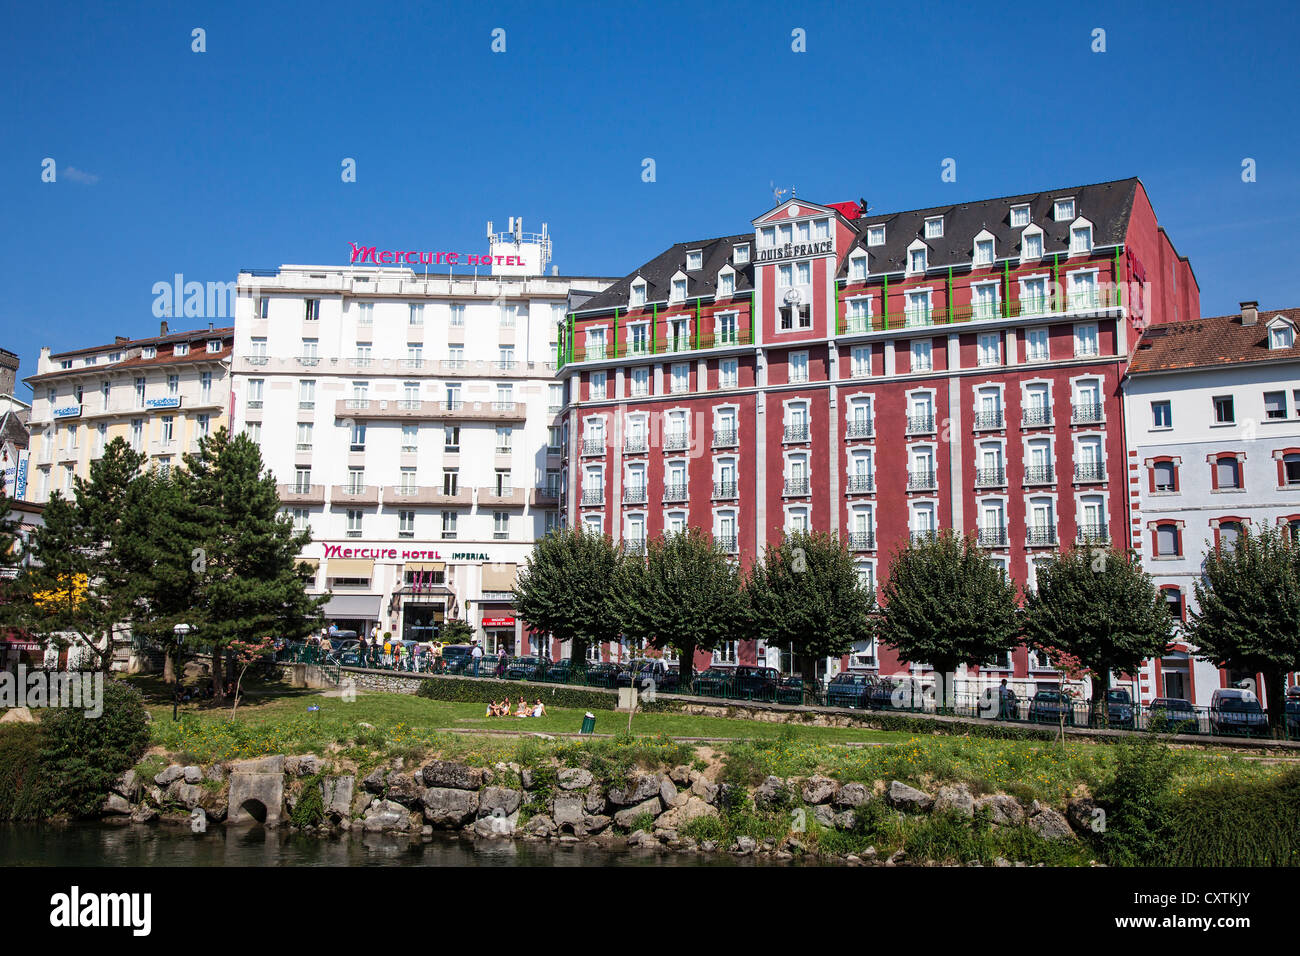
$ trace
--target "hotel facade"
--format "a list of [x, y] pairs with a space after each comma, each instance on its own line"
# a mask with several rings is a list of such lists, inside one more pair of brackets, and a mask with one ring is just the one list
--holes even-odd
[[1243, 302], [1239, 314], [1186, 320], [1148, 329], [1138, 344], [1124, 384], [1124, 409], [1128, 442], [1132, 542], [1179, 624], [1179, 637], [1163, 657], [1146, 663], [1141, 674], [1142, 698], [1176, 697], [1207, 707], [1215, 689], [1253, 680], [1264, 705], [1268, 706], [1259, 675], [1220, 668], [1199, 659], [1181, 628], [1196, 609], [1194, 587], [1211, 549], [1230, 546], [1245, 529], [1283, 528], [1300, 534], [1300, 351], [1295, 343], [1300, 310], [1260, 311], [1256, 302]]
[[182, 464], [181, 454], [197, 451], [199, 439], [228, 423], [230, 396], [229, 366], [234, 330], [229, 327], [170, 332], [164, 320], [156, 337], [135, 339], [118, 336], [113, 343], [52, 354], [49, 348], [42, 348], [35, 374], [23, 379], [33, 390], [25, 499], [44, 504], [55, 489], [70, 497], [75, 477], [88, 478], [91, 462], [101, 457], [108, 443], [119, 436], [146, 458], [146, 466], [155, 465], [163, 469]]
[[560, 319], [573, 303], [606, 288], [612, 280], [543, 274], [551, 252], [548, 233], [526, 235], [514, 221], [507, 232], [489, 234], [491, 255], [480, 258], [487, 275], [451, 273], [443, 259], [463, 267], [468, 257], [375, 252], [354, 246], [349, 266], [292, 266], [239, 273], [233, 362], [233, 425], [255, 438], [277, 479], [284, 509], [313, 536], [301, 559], [314, 568], [313, 592], [333, 594], [323, 613], [337, 626], [366, 633], [374, 626], [408, 640], [434, 639], [449, 618], [470, 622], [490, 652], [537, 653], [511, 605], [515, 576], [538, 538], [560, 521], [563, 396], [557, 373]]
[[[873, 213], [858, 203], [819, 204], [793, 198], [759, 215], [742, 234], [677, 243], [569, 313], [563, 330], [560, 375], [567, 387], [564, 506], [566, 521], [608, 534], [636, 551], [662, 531], [700, 526], [746, 567], [792, 528], [835, 531], [848, 543], [864, 581], [878, 588], [896, 546], [946, 527], [976, 534], [996, 562], [1022, 587], [1033, 585], [1036, 566], [1075, 541], [1135, 545], [1130, 527], [1121, 380], [1142, 327], [1199, 316], [1199, 291], [1192, 270], [1159, 225], [1141, 181], [1127, 180], [888, 214]], [[1048, 687], [1061, 679], [1051, 662], [1023, 647], [977, 671], [982, 679]], [[866, 668], [889, 674], [919, 670], [889, 648], [863, 644], [823, 669]], [[778, 650], [743, 641], [695, 663], [788, 665]]]

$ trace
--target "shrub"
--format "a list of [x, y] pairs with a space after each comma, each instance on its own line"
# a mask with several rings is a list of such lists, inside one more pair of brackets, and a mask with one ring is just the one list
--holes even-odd
[[9, 724], [0, 728], [0, 821], [31, 821], [42, 816], [40, 751], [42, 739], [39, 724]]
[[323, 774], [317, 774], [306, 781], [291, 814], [291, 821], [294, 826], [305, 827], [318, 825], [325, 820], [325, 810], [322, 787]]
[[1300, 866], [1300, 771], [1290, 770], [1271, 779], [1260, 781], [1232, 779], [1189, 789], [1173, 798], [1169, 838], [1154, 862], [1164, 866]]
[[103, 685], [103, 710], [99, 717], [90, 718], [81, 710], [66, 708], [53, 709], [46, 713], [42, 722], [41, 758], [47, 804], [51, 813], [65, 813], [75, 816], [94, 816], [100, 812], [113, 782], [140, 759], [149, 743], [149, 729], [141, 695], [137, 689], [108, 678]]
[[1150, 740], [1140, 740], [1135, 743], [1119, 743], [1116, 748], [1116, 771], [1113, 779], [1098, 791], [1095, 799], [1105, 810], [1105, 829], [1101, 836], [1101, 844], [1109, 862], [1120, 865], [1151, 865], [1160, 859], [1175, 822], [1175, 808], [1171, 790], [1176, 764], [1176, 757], [1167, 745]]

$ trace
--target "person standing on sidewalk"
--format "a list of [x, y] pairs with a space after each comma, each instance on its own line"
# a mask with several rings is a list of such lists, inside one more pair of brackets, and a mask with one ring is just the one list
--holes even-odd
[[480, 666], [483, 655], [483, 649], [477, 640], [475, 640], [472, 647], [471, 654], [473, 665], [473, 676], [478, 677], [480, 672]]

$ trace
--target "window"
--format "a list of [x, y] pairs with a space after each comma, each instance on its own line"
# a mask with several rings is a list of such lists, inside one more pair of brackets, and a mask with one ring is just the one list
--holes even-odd
[[750, 247], [748, 243], [735, 245], [733, 248], [733, 260], [736, 265], [746, 265], [750, 260]]
[[1160, 400], [1151, 402], [1152, 420], [1152, 429], [1167, 429], [1172, 427], [1172, 421], [1171, 402], [1168, 400]]
[[415, 511], [403, 510], [399, 512], [399, 537], [408, 538], [414, 537], [415, 531]]
[[803, 383], [809, 381], [809, 360], [807, 351], [790, 352], [790, 373], [789, 382], [794, 383]]
[[260, 319], [267, 319], [269, 316], [269, 299], [266, 297], [259, 297], [257, 300], [257, 317]]
[[357, 320], [358, 325], [363, 326], [373, 326], [373, 319], [374, 303], [358, 303], [357, 308], [358, 315]]
[[737, 313], [722, 313], [717, 316], [716, 325], [716, 338], [718, 344], [734, 344], [738, 343], [737, 326]]
[[460, 303], [455, 303], [450, 306], [450, 313], [449, 326], [457, 328], [465, 326], [465, 305]]
[[548, 428], [548, 437], [547, 450], [548, 454], [559, 454], [562, 449], [563, 439], [563, 435], [562, 428], [558, 426], [552, 426]]
[[1217, 396], [1213, 398], [1214, 417], [1217, 424], [1231, 424], [1235, 423], [1234, 401], [1232, 396]]
[[1033, 362], [1047, 361], [1049, 357], [1049, 330], [1044, 327], [1027, 329], [1026, 334], [1026, 342], [1027, 360]]
[[[157, 347], [151, 345], [142, 347], [142, 358], [149, 359], [156, 358], [157, 354]], [[66, 367], [71, 369], [71, 362], [69, 361]]]
[[850, 258], [849, 271], [848, 277], [850, 281], [864, 281], [867, 277], [867, 258], [865, 254], [859, 254]]
[[1176, 587], [1167, 587], [1161, 589], [1165, 600], [1166, 608], [1173, 619], [1179, 621], [1183, 620], [1183, 611], [1182, 592]]
[[734, 359], [725, 359], [720, 361], [719, 366], [719, 387], [724, 388], [733, 388], [737, 387], [738, 381], [738, 360]]
[[702, 268], [703, 261], [702, 256], [702, 251], [696, 251], [688, 252], [686, 258], [686, 271], [696, 271]]
[[631, 388], [633, 397], [641, 397], [649, 395], [649, 368], [645, 367], [640, 367], [632, 369], [632, 384]]
[[[200, 374], [200, 398], [201, 402], [206, 403], [211, 401], [212, 372], [204, 372]], [[105, 399], [107, 399], [107, 390], [105, 390]]]
[[1030, 207], [1026, 204], [1011, 207], [1010, 224], [1012, 228], [1022, 228], [1029, 225], [1031, 220], [1030, 213]]
[[1181, 555], [1179, 527], [1172, 523], [1164, 523], [1156, 526], [1156, 555], [1162, 557], [1176, 557]]
[[173, 347], [173, 354], [176, 356], [186, 356], [189, 352], [189, 343], [176, 343]]
[[593, 401], [600, 401], [606, 399], [607, 377], [607, 373], [603, 371], [598, 371], [590, 373], [589, 386], [589, 399]]
[[633, 307], [641, 307], [645, 305], [646, 301], [646, 284], [643, 282], [634, 282], [631, 287], [630, 305]]
[[910, 344], [911, 360], [911, 368], [912, 372], [923, 371], [929, 371], [933, 369], [932, 358], [932, 340], [925, 339], [923, 340], [912, 340]]
[[1068, 277], [1068, 289], [1069, 309], [1074, 310], [1084, 310], [1096, 308], [1100, 305], [1100, 299], [1097, 283], [1097, 273], [1094, 271], [1071, 273]]
[[179, 389], [179, 375], [169, 375], [167, 382], [167, 391], [168, 397], [174, 398], [178, 397]]
[[1097, 323], [1081, 323], [1076, 325], [1074, 329], [1075, 351], [1075, 357], [1090, 357], [1099, 355], [1098, 328]]
[[1078, 225], [1071, 228], [1070, 249], [1070, 254], [1085, 254], [1092, 251], [1092, 225]]
[[494, 524], [493, 537], [496, 540], [505, 540], [509, 538], [509, 512], [496, 511], [493, 515]]
[[1294, 331], [1292, 327], [1284, 323], [1280, 323], [1269, 330], [1269, 349], [1291, 348], [1294, 343]]
[[1265, 418], [1271, 420], [1285, 419], [1287, 417], [1286, 396], [1285, 391], [1264, 392]]
[[346, 494], [356, 495], [364, 492], [364, 469], [361, 467], [349, 467], [345, 487]]
[[1281, 474], [1282, 484], [1289, 486], [1295, 486], [1300, 485], [1300, 453], [1289, 452], [1282, 454], [1281, 465]]
[[670, 297], [671, 301], [682, 301], [686, 298], [687, 292], [687, 282], [686, 278], [676, 278], [672, 280]]
[[297, 426], [297, 433], [296, 450], [300, 452], [307, 452], [311, 451], [313, 444], [312, 434], [313, 432], [313, 425], [309, 422], [299, 422]]
[[1001, 333], [997, 332], [981, 333], [978, 338], [978, 365], [983, 366], [992, 366], [1001, 364]]
[[992, 265], [994, 260], [994, 239], [982, 239], [975, 242], [974, 255], [973, 257], [975, 266], [985, 266]]
[[443, 511], [441, 517], [442, 526], [441, 529], [441, 537], [445, 540], [451, 540], [457, 538], [457, 513], [452, 511]]
[[450, 497], [457, 495], [459, 491], [459, 472], [457, 468], [445, 468], [443, 472], [443, 495]]
[[1152, 487], [1154, 492], [1172, 492], [1176, 490], [1176, 465], [1171, 461], [1158, 461], [1152, 465]]
[[909, 251], [908, 264], [908, 272], [915, 274], [924, 273], [927, 268], [927, 250], [924, 248], [918, 248]]
[[366, 433], [366, 425], [363, 423], [354, 423], [351, 430], [350, 441], [350, 451], [355, 452], [363, 452], [365, 449]]
[[418, 446], [418, 436], [419, 426], [415, 424], [404, 424], [402, 427], [401, 450], [403, 454], [412, 454], [417, 452]]
[[972, 318], [977, 319], [990, 319], [997, 317], [998, 305], [998, 283], [994, 282], [979, 283], [972, 286]]
[[943, 217], [933, 217], [925, 219], [924, 234], [925, 239], [941, 238], [944, 233], [944, 222]]
[[734, 294], [735, 284], [735, 278], [734, 273], [724, 273], [719, 276], [718, 289], [718, 297], [729, 297]]
[[790, 264], [783, 264], [778, 266], [777, 273], [777, 286], [783, 288], [793, 286], [793, 266]]
[[882, 225], [869, 226], [867, 232], [867, 242], [868, 246], [877, 246], [884, 245], [886, 240], [886, 228], [883, 224]]
[[679, 393], [689, 391], [689, 375], [690, 367], [689, 363], [676, 363], [671, 366], [670, 391], [674, 393]]
[[513, 433], [513, 426], [505, 425], [500, 425], [496, 427], [496, 438], [495, 453], [499, 455], [511, 454]]
[[1057, 199], [1054, 204], [1054, 220], [1059, 221], [1073, 219], [1075, 215], [1075, 204], [1073, 198]]
[[174, 416], [165, 416], [162, 418], [161, 439], [162, 444], [166, 445], [171, 444], [174, 440]]
[[1221, 520], [1218, 526], [1217, 544], [1222, 548], [1232, 549], [1242, 534], [1242, 522], [1235, 520]]
[[1041, 259], [1043, 255], [1043, 237], [1041, 232], [1027, 232], [1023, 235], [1022, 246], [1022, 260], [1034, 260]]
[[457, 453], [460, 449], [459, 436], [460, 438], [460, 426], [456, 425], [444, 425], [444, 451], [452, 453]]
[[267, 360], [267, 339], [264, 337], [255, 337], [250, 340], [250, 350], [249, 359], [252, 364], [266, 364]]
[[932, 324], [931, 319], [930, 292], [926, 290], [906, 292], [905, 317], [905, 325], [910, 326], [928, 325]]
[[368, 366], [372, 364], [372, 343], [368, 341], [357, 341], [356, 346], [355, 362], [359, 366]]
[[314, 321], [319, 319], [319, 310], [320, 300], [316, 299], [306, 299], [304, 302], [304, 319], [310, 321]]
[[856, 377], [864, 377], [870, 375], [870, 366], [871, 346], [853, 346], [851, 350], [851, 376]]
[[310, 528], [309, 521], [309, 513], [308, 509], [302, 508], [295, 508], [291, 510], [294, 531], [298, 533], [309, 532]]
[[1215, 487], [1222, 490], [1231, 489], [1239, 489], [1241, 485], [1240, 462], [1235, 456], [1220, 456], [1214, 464], [1215, 472]]

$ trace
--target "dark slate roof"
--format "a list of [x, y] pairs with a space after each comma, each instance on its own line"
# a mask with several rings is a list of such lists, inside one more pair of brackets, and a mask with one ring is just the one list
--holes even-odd
[[[903, 272], [906, 267], [907, 248], [919, 238], [929, 247], [928, 264], [931, 269], [970, 265], [975, 237], [985, 229], [995, 238], [995, 254], [998, 259], [1020, 256], [1022, 227], [1010, 227], [1011, 207], [1029, 204], [1032, 223], [1043, 230], [1045, 255], [1068, 252], [1070, 221], [1056, 221], [1053, 217], [1055, 200], [1074, 197], [1076, 218], [1085, 218], [1093, 224], [1093, 246], [1115, 245], [1124, 241], [1139, 179], [1129, 179], [887, 214], [869, 214], [853, 222], [860, 235], [848, 252], [861, 248], [866, 249], [870, 274]], [[924, 240], [924, 220], [943, 215], [945, 232], [941, 238]], [[886, 243], [867, 247], [867, 227], [881, 224], [886, 225]], [[841, 264], [840, 278], [848, 273], [848, 253]]]
[[1135, 350], [1128, 369], [1129, 374], [1236, 365], [1257, 362], [1285, 360], [1300, 361], [1300, 337], [1288, 349], [1269, 349], [1268, 344], [1268, 326], [1278, 316], [1286, 317], [1293, 325], [1300, 324], [1300, 309], [1259, 311], [1257, 323], [1243, 326], [1240, 314], [1195, 319], [1159, 324], [1146, 329]]
[[[930, 269], [970, 265], [975, 235], [986, 229], [996, 238], [996, 257], [1019, 256], [1021, 228], [1010, 227], [1010, 207], [1028, 203], [1032, 222], [1043, 230], [1045, 255], [1068, 251], [1070, 222], [1053, 220], [1053, 205], [1056, 198], [1075, 198], [1075, 215], [1094, 223], [1094, 246], [1107, 246], [1124, 242], [1139, 180], [1135, 178], [893, 213], [871, 213], [849, 222], [859, 235], [848, 249], [841, 249], [840, 277], [847, 275], [849, 254], [858, 247], [867, 249], [869, 271], [873, 274], [904, 272], [908, 245], [923, 236], [925, 219], [944, 215], [944, 237], [928, 240]], [[755, 241], [752, 233], [676, 244], [581, 305], [584, 312], [628, 307], [631, 282], [639, 275], [647, 281], [647, 302], [666, 301], [672, 275], [685, 268], [686, 252], [701, 249], [704, 253], [704, 268], [688, 275], [687, 299], [714, 295], [717, 271], [731, 258], [733, 244]], [[885, 245], [866, 247], [868, 225], [886, 225]], [[753, 289], [752, 264], [737, 269], [737, 293]]]

